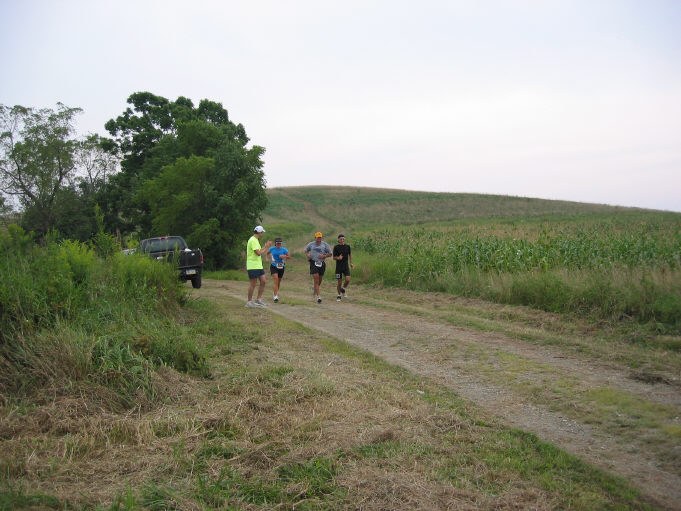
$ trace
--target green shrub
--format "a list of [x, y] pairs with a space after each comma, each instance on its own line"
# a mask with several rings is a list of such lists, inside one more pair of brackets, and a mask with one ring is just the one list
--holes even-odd
[[[173, 265], [161, 264], [145, 256], [125, 256], [118, 251], [101, 258], [93, 247], [79, 242], [48, 240], [44, 247], [36, 246], [22, 230], [12, 228], [0, 236], [0, 244], [6, 255], [0, 262], [0, 269], [7, 278], [0, 280], [0, 393], [29, 394], [45, 386], [68, 387], [79, 381], [87, 381], [101, 388], [111, 406], [131, 406], [141, 399], [153, 399], [152, 372], [157, 365], [168, 365], [180, 371], [209, 375], [206, 357], [175, 319], [187, 296]], [[140, 339], [151, 339], [145, 346]]]
[[97, 339], [91, 349], [91, 372], [88, 376], [90, 380], [112, 390], [124, 407], [131, 407], [135, 405], [138, 397], [143, 396], [149, 399], [153, 397], [153, 390], [151, 376], [154, 365], [141, 354], [136, 352], [124, 340], [110, 337], [102, 337]]
[[0, 334], [4, 340], [16, 331], [23, 331], [51, 326], [59, 318], [66, 318], [74, 309], [72, 305], [79, 302], [79, 292], [74, 281], [71, 266], [67, 257], [63, 257], [59, 246], [52, 243], [43, 249], [23, 243], [25, 239], [22, 235], [14, 236], [0, 236], [0, 245], [3, 249], [3, 256], [0, 260], [0, 271], [4, 275], [0, 282], [0, 318], [3, 327]]
[[674, 329], [679, 329], [681, 326], [681, 296], [678, 294], [666, 294], [657, 296], [650, 306], [650, 320], [670, 325]]
[[515, 276], [512, 280], [509, 291], [510, 303], [515, 304], [526, 305], [554, 312], [565, 312], [571, 295], [569, 287], [555, 274], [542, 272]]
[[178, 371], [203, 376], [209, 376], [209, 369], [206, 356], [197, 346], [195, 342], [172, 325], [155, 325], [147, 323], [144, 329], [147, 334], [135, 337], [131, 344], [133, 348], [147, 359], [157, 365], [166, 365], [172, 367]]
[[70, 276], [76, 285], [80, 285], [87, 284], [87, 279], [93, 271], [97, 263], [96, 258], [96, 254], [85, 244], [75, 241], [65, 240], [58, 247], [58, 257], [64, 261], [68, 266], [70, 270]]

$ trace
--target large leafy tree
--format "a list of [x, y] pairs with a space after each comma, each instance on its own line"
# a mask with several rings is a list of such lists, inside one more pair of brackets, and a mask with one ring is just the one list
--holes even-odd
[[54, 227], [56, 220], [56, 206], [60, 192], [64, 187], [69, 185], [75, 174], [74, 154], [76, 147], [73, 119], [80, 109], [67, 107], [59, 103], [56, 109], [34, 109], [21, 106], [7, 107], [0, 104], [0, 178], [3, 193], [15, 198], [23, 210], [31, 210], [36, 229], [43, 234]]
[[210, 265], [218, 267], [236, 265], [240, 258], [242, 237], [248, 233], [266, 205], [266, 197], [262, 158], [264, 147], [248, 146], [249, 140], [243, 126], [230, 121], [227, 110], [219, 103], [203, 99], [196, 108], [190, 99], [180, 97], [174, 102], [147, 92], [131, 94], [128, 100], [130, 107], [121, 115], [105, 124], [116, 147], [122, 153], [121, 172], [115, 176], [105, 193], [108, 200], [107, 222], [126, 233], [136, 232], [141, 236], [168, 234], [184, 235], [190, 244], [201, 247], [205, 252]]
[[74, 118], [83, 110], [58, 103], [56, 109], [43, 108], [37, 109], [20, 106], [8, 107], [0, 104], [0, 184], [3, 193], [19, 206], [22, 226], [43, 235], [53, 229], [58, 230], [63, 236], [87, 240], [94, 232], [94, 198], [97, 191], [111, 174], [117, 170], [117, 160], [114, 152], [103, 150], [103, 140], [95, 134], [82, 139], [76, 137]]

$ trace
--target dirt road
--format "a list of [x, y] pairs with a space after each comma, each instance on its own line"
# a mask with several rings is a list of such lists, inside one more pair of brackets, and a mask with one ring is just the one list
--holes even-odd
[[[566, 390], [574, 386], [591, 391], [612, 391], [650, 405], [675, 409], [677, 423], [681, 414], [681, 393], [678, 386], [660, 382], [650, 383], [633, 379], [629, 369], [597, 360], [557, 347], [525, 342], [500, 332], [457, 327], [447, 320], [447, 311], [454, 307], [455, 297], [400, 291], [394, 293], [362, 287], [350, 286], [348, 299], [336, 303], [335, 283], [327, 278], [322, 287], [324, 301], [321, 305], [313, 302], [309, 277], [303, 272], [290, 271], [283, 281], [280, 304], [272, 303], [270, 281], [265, 294], [269, 312], [300, 323], [372, 353], [415, 374], [444, 386], [510, 425], [528, 431], [601, 468], [620, 475], [668, 509], [681, 509], [681, 470], [661, 458], [646, 435], [618, 435], [589, 418], [588, 410], [577, 414], [566, 413], [570, 395], [560, 396], [561, 380], [566, 382]], [[192, 292], [198, 297], [230, 296], [245, 301], [247, 282], [204, 280], [204, 288]], [[555, 405], [542, 394], [542, 387], [558, 389], [554, 393]], [[254, 312], [244, 308], [244, 315]]]

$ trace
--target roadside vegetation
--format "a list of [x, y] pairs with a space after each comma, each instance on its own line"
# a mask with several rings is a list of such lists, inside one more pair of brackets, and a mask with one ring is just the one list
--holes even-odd
[[0, 268], [4, 277], [0, 283], [0, 393], [6, 403], [25, 398], [36, 404], [56, 394], [85, 393], [98, 397], [98, 407], [114, 410], [151, 406], [157, 394], [152, 381], [154, 368], [165, 364], [180, 371], [207, 374], [206, 359], [189, 336], [185, 336], [173, 319], [186, 297], [173, 268], [142, 256], [122, 256], [111, 237], [101, 235], [90, 245], [73, 241], [58, 242], [49, 240], [41, 247], [19, 227], [12, 226], [0, 236], [1, 257]]

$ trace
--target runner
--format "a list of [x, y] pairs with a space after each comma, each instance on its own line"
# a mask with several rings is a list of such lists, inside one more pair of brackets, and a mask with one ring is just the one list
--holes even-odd
[[277, 236], [274, 241], [275, 246], [269, 248], [268, 254], [271, 262], [270, 271], [273, 281], [273, 299], [274, 303], [278, 303], [279, 299], [279, 290], [284, 274], [286, 263], [285, 261], [292, 257], [287, 248], [283, 247], [283, 239]]
[[355, 267], [352, 262], [351, 248], [346, 242], [344, 234], [338, 234], [338, 244], [333, 247], [333, 257], [336, 262], [336, 268], [335, 275], [337, 282], [337, 301], [341, 301], [342, 297], [347, 297], [347, 291], [350, 281], [350, 269]]
[[320, 288], [321, 283], [326, 267], [325, 259], [332, 256], [332, 251], [329, 244], [322, 240], [324, 234], [319, 231], [315, 233], [315, 240], [309, 243], [304, 250], [310, 265], [310, 273], [313, 278], [313, 290], [314, 298], [317, 303], [321, 303]]

